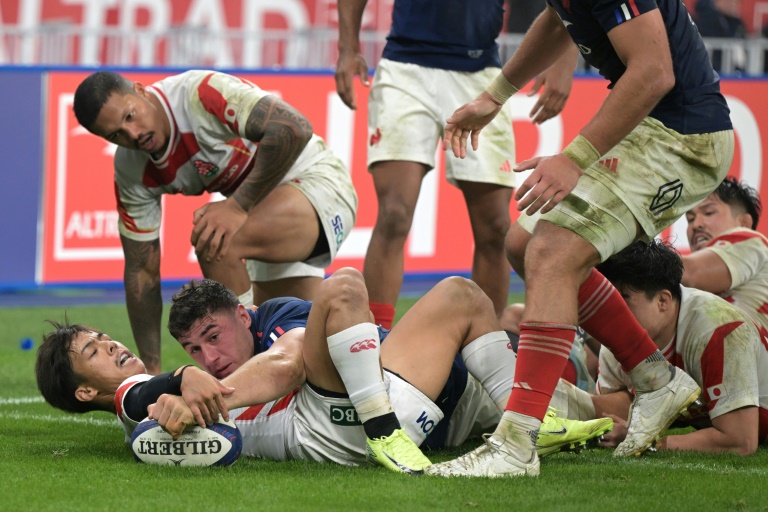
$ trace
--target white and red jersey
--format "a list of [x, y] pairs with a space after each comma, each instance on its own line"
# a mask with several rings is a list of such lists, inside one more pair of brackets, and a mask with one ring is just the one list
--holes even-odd
[[296, 458], [298, 444], [294, 422], [297, 389], [287, 396], [264, 404], [230, 410], [230, 417], [235, 423], [241, 432], [243, 440], [242, 455], [252, 457], [281, 461], [290, 460]]
[[[130, 239], [140, 241], [158, 239], [161, 220], [161, 195], [167, 194], [200, 195], [205, 192], [218, 192], [226, 196], [232, 194], [254, 166], [258, 145], [244, 138], [246, 122], [257, 102], [270, 94], [249, 82], [230, 75], [211, 71], [193, 70], [161, 80], [146, 89], [157, 96], [169, 119], [171, 129], [167, 151], [157, 161], [145, 152], [119, 147], [115, 155], [115, 191], [117, 198], [120, 234]], [[330, 153], [320, 137], [315, 134], [281, 182], [297, 179], [314, 164]]]
[[[768, 436], [768, 340], [760, 335], [754, 325], [741, 312], [719, 297], [704, 291], [680, 286], [682, 293], [676, 335], [662, 351], [667, 360], [693, 377], [702, 389], [701, 399], [711, 419], [743, 407], [759, 405], [760, 425], [760, 440], [764, 441]], [[604, 394], [632, 388], [632, 382], [608, 348], [602, 347], [600, 353], [597, 393]]]
[[146, 374], [140, 374], [129, 377], [121, 383], [116, 392], [114, 400], [117, 417], [125, 433], [125, 442], [130, 442], [131, 436], [136, 427], [144, 418], [132, 418], [128, 417], [125, 411], [125, 404], [124, 400], [127, 393], [131, 389], [137, 384], [149, 381], [154, 376]]
[[761, 331], [762, 336], [768, 336], [768, 238], [759, 232], [745, 228], [734, 228], [714, 238], [703, 251], [712, 251], [721, 258], [729, 270], [732, 281], [731, 289], [720, 295], [726, 300], [734, 305], [748, 315]]

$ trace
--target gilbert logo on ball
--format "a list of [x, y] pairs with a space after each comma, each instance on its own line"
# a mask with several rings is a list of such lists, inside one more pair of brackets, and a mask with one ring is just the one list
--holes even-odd
[[137, 426], [132, 435], [131, 446], [135, 459], [146, 463], [187, 466], [228, 466], [234, 464], [242, 451], [242, 435], [233, 421], [226, 422], [219, 416], [219, 421], [206, 428], [196, 426], [188, 428], [178, 439], [174, 439], [154, 420], [146, 419]]

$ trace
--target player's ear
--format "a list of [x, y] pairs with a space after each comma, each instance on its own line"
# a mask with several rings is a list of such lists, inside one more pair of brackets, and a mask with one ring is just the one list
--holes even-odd
[[740, 227], [749, 228], [747, 229], [752, 229], [753, 224], [754, 220], [751, 214], [747, 213], [743, 213], [738, 217]]
[[252, 320], [247, 308], [243, 304], [238, 304], [236, 312], [237, 317], [243, 322], [246, 328], [250, 328]]
[[673, 298], [672, 293], [668, 290], [664, 289], [659, 291], [657, 295], [657, 300], [658, 306], [660, 311], [664, 312], [668, 310], [672, 306], [673, 302]]
[[134, 92], [138, 95], [142, 97], [147, 97], [148, 93], [149, 94], [145, 87], [140, 83], [138, 82], [134, 82], [133, 85]]
[[75, 391], [75, 396], [79, 401], [84, 402], [89, 402], [94, 400], [98, 395], [98, 390], [90, 386], [84, 385], [80, 385]]

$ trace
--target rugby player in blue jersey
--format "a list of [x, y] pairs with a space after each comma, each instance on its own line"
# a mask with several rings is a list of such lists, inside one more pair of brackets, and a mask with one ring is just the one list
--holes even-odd
[[480, 131], [494, 118], [509, 97], [576, 43], [584, 59], [608, 79], [610, 92], [598, 112], [560, 154], [526, 160], [515, 167], [516, 171], [533, 170], [517, 191], [518, 209], [525, 212], [507, 234], [506, 245], [511, 264], [526, 281], [526, 306], [520, 329], [519, 364], [503, 419], [486, 444], [454, 461], [429, 467], [430, 474], [502, 477], [539, 474], [539, 463], [533, 442], [571, 349], [577, 324], [610, 349], [631, 379], [636, 393], [626, 439], [613, 452], [619, 456], [642, 454], [701, 391], [688, 375], [668, 363], [612, 285], [593, 267], [636, 240], [652, 238], [709, 195], [725, 177], [732, 161], [734, 140], [728, 107], [698, 31], [681, 0], [547, 0], [547, 8], [536, 20], [515, 53], [489, 87], [474, 100], [458, 109], [448, 120], [443, 145], [463, 157], [469, 139], [472, 147], [478, 147]]
[[[454, 446], [497, 422], [513, 381], [508, 369], [516, 359], [504, 332], [500, 330], [491, 302], [473, 282], [460, 278], [445, 279], [418, 301], [392, 332], [372, 326], [361, 274], [351, 269], [341, 269], [320, 285], [324, 292], [314, 304], [297, 299], [272, 299], [253, 311], [240, 305], [235, 294], [214, 281], [191, 282], [175, 298], [168, 327], [197, 362], [223, 380], [211, 379], [194, 367], [155, 377], [144, 374], [144, 364], [106, 334], [83, 326], [59, 326], [46, 337], [38, 354], [36, 370], [40, 390], [50, 404], [68, 411], [106, 410], [117, 414], [128, 436], [152, 403], [151, 414], [174, 435], [192, 423], [208, 423], [220, 413], [234, 420], [243, 434], [243, 455], [277, 460], [304, 459], [358, 465], [367, 459], [397, 472], [418, 473], [429, 462], [415, 445], [433, 447]], [[610, 418], [577, 423], [547, 415], [551, 433], [540, 436], [538, 447], [542, 455], [581, 446], [612, 428]], [[379, 437], [387, 428], [394, 433]], [[386, 418], [393, 409], [398, 417]], [[379, 339], [388, 338], [380, 350]]]
[[[378, 204], [378, 213], [365, 259], [363, 270], [376, 322], [391, 328], [403, 276], [404, 246], [411, 227], [422, 182], [436, 164], [436, 150], [443, 131], [442, 119], [456, 106], [475, 97], [500, 70], [499, 50], [496, 41], [503, 24], [504, 0], [445, 1], [423, 0], [395, 0], [393, 7], [391, 29], [373, 80], [368, 105], [368, 168], [373, 178]], [[461, 160], [444, 153], [447, 180], [461, 190], [468, 212], [474, 239], [472, 278], [491, 299], [498, 315], [506, 305], [509, 291], [510, 267], [504, 252], [504, 237], [510, 225], [509, 207], [516, 178], [510, 167], [516, 162], [511, 109], [505, 107], [488, 127], [492, 134], [481, 148]], [[337, 92], [347, 106], [356, 110], [357, 103], [353, 85], [356, 75], [368, 87], [368, 65], [363, 55], [359, 37], [366, 0], [339, 0], [339, 54], [336, 71]], [[534, 85], [531, 95], [543, 89], [530, 114], [534, 123], [540, 123], [558, 114], [562, 109], [570, 92], [573, 72], [578, 58], [576, 48], [572, 45], [560, 61]]]

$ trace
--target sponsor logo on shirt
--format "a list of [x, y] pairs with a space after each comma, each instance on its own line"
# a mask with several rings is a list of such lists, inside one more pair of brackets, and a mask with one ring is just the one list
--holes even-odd
[[357, 426], [362, 425], [360, 421], [354, 406], [341, 406], [331, 405], [329, 411], [330, 419], [333, 424], [344, 426]]
[[193, 164], [196, 168], [199, 174], [205, 177], [209, 177], [217, 172], [218, 172], [219, 168], [213, 164], [208, 162], [205, 162], [201, 160], [194, 160]]

